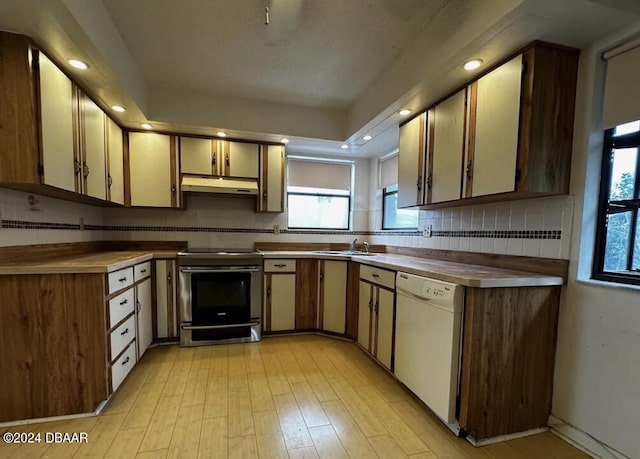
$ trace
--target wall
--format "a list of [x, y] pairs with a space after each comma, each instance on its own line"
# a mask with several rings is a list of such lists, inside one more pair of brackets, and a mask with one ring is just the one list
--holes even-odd
[[[89, 229], [95, 226], [99, 228], [103, 223], [102, 208], [55, 199], [7, 189], [0, 188], [0, 246], [77, 242], [103, 239], [103, 232], [99, 229]], [[29, 205], [29, 195], [38, 201], [33, 205]], [[80, 219], [83, 219], [84, 231], [80, 226]]]
[[[640, 22], [636, 25], [596, 44], [582, 53], [580, 66], [576, 117], [571, 191], [576, 197], [575, 228], [570, 256], [570, 275], [561, 308], [556, 365], [553, 410], [555, 416], [631, 458], [640, 457], [638, 417], [640, 410], [640, 359], [640, 290], [596, 282], [588, 280], [592, 258], [602, 144], [602, 96], [604, 77], [604, 63], [599, 57], [602, 51], [614, 46], [627, 37], [640, 34]], [[604, 457], [612, 457], [604, 452], [598, 452]]]

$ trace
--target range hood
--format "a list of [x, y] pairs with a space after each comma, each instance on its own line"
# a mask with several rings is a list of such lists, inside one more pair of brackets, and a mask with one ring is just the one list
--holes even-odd
[[250, 195], [258, 195], [258, 185], [257, 180], [243, 179], [217, 178], [204, 176], [183, 176], [181, 186], [182, 191], [189, 192], [224, 193], [225, 194]]

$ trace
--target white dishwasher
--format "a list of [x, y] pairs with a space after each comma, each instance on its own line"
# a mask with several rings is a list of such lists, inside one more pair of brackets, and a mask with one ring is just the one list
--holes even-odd
[[461, 335], [461, 322], [464, 294], [463, 286], [406, 273], [398, 272], [396, 282], [396, 316], [395, 361], [394, 374], [401, 381], [456, 433], [459, 429], [455, 418]]

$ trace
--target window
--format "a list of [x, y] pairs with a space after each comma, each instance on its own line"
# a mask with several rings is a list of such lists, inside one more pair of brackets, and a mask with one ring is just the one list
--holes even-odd
[[398, 191], [398, 184], [394, 184], [387, 187], [383, 188], [383, 222], [382, 229], [417, 229], [418, 225], [418, 210], [412, 209], [397, 209]]
[[398, 154], [394, 153], [380, 159], [379, 164], [379, 184], [383, 191], [383, 198], [382, 207], [383, 211], [382, 226], [382, 230], [395, 229], [417, 229], [418, 225], [418, 210], [412, 209], [398, 209], [397, 205], [398, 201]]
[[616, 126], [605, 132], [600, 198], [594, 264], [594, 278], [625, 283], [640, 284], [640, 144], [640, 120]]
[[352, 161], [338, 161], [321, 160], [310, 158], [288, 157], [288, 182], [287, 186], [288, 228], [297, 229], [325, 229], [348, 230], [351, 205]]

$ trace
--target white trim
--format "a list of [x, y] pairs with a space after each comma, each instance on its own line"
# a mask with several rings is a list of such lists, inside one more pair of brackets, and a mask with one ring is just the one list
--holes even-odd
[[640, 46], [640, 36], [636, 35], [631, 37], [623, 43], [603, 52], [602, 57], [604, 60], [608, 60], [626, 52]]
[[570, 425], [551, 415], [548, 421], [551, 432], [574, 446], [589, 455], [593, 457], [604, 459], [629, 459], [628, 457], [616, 451], [597, 440], [585, 432], [575, 427]]
[[486, 439], [476, 440], [469, 435], [466, 438], [472, 445], [477, 447], [484, 446], [497, 443], [516, 439], [539, 434], [549, 430], [548, 426], [543, 428], [538, 428], [516, 433], [498, 436]]

